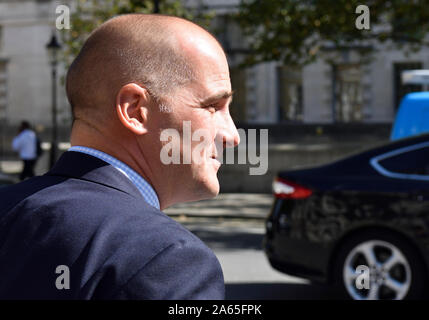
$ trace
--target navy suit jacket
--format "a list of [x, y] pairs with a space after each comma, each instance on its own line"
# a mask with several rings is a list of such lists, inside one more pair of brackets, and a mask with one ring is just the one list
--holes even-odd
[[[100, 159], [78, 152], [65, 152], [52, 169], [46, 174], [9, 187], [0, 188], [0, 299], [224, 299], [224, 284], [222, 270], [213, 252], [198, 238], [178, 223], [147, 203], [138, 190], [129, 179], [115, 168]], [[69, 267], [69, 289], [58, 289], [56, 284], [65, 285], [67, 273], [56, 268], [62, 265]]]

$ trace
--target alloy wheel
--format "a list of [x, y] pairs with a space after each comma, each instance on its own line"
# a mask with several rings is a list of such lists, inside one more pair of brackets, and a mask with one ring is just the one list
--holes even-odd
[[[353, 299], [358, 300], [370, 300], [387, 299], [400, 300], [404, 299], [410, 289], [412, 276], [410, 265], [405, 256], [396, 246], [388, 242], [379, 240], [368, 240], [357, 245], [350, 251], [345, 260], [343, 267], [343, 279], [346, 290]], [[358, 266], [364, 266], [369, 272], [369, 288], [358, 289], [356, 281], [361, 274], [357, 270]]]

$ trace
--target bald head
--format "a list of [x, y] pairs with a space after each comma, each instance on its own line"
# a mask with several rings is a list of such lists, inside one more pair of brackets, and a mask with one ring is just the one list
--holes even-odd
[[193, 61], [197, 59], [199, 42], [191, 39], [190, 34], [197, 35], [196, 39], [203, 39], [222, 50], [213, 37], [206, 31], [200, 27], [186, 20], [175, 17], [157, 15], [131, 14], [116, 17], [104, 23], [90, 35], [68, 71], [66, 82], [67, 95], [73, 111], [74, 118], [83, 118], [105, 116], [114, 111], [115, 96], [121, 87], [128, 83], [136, 83], [146, 88], [155, 99], [160, 100], [175, 89], [195, 80], [198, 71], [193, 69]]

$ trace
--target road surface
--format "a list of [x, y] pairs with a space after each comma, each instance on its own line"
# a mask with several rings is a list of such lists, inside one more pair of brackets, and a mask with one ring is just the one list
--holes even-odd
[[178, 217], [179, 221], [200, 238], [214, 251], [220, 262], [223, 270], [226, 286], [226, 299], [336, 299], [340, 298], [332, 288], [322, 285], [312, 284], [308, 281], [303, 279], [286, 275], [276, 271], [269, 264], [262, 250], [262, 242], [264, 231], [264, 220], [227, 219], [223, 218], [190, 218]]

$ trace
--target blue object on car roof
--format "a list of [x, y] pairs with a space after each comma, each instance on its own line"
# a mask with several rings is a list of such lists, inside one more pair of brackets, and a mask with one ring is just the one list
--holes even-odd
[[402, 99], [391, 133], [391, 141], [424, 133], [429, 132], [429, 92], [417, 92], [408, 94]]

